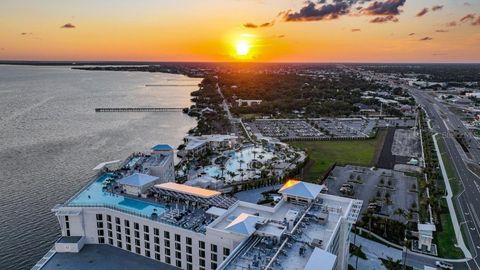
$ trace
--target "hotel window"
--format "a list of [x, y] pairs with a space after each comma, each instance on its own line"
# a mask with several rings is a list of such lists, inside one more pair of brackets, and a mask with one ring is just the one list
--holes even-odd
[[69, 216], [65, 216], [65, 221], [69, 221]]
[[135, 244], [136, 246], [140, 246], [140, 240], [139, 239], [135, 239]]
[[160, 261], [160, 254], [159, 253], [155, 253], [155, 259], [159, 261]]
[[188, 245], [192, 245], [192, 238], [188, 237], [186, 237], [186, 244]]
[[120, 219], [119, 217], [115, 217], [115, 223], [117, 224], [121, 224]]
[[145, 242], [144, 245], [146, 249], [150, 249], [150, 244], [147, 242]]
[[140, 255], [141, 251], [140, 247], [136, 247], [135, 250], [138, 255], [139, 253]]
[[98, 240], [99, 244], [104, 244], [105, 242], [104, 237], [98, 237]]
[[205, 258], [205, 251], [203, 250], [199, 250], [199, 257], [204, 258]]
[[155, 252], [160, 252], [160, 246], [159, 245], [156, 245], [154, 246]]
[[192, 254], [192, 247], [190, 246], [186, 246], [186, 253], [191, 254]]
[[135, 230], [139, 230], [139, 224], [135, 222], [134, 224], [134, 228]]
[[125, 228], [125, 233], [126, 235], [130, 235], [130, 229], [129, 228]]
[[121, 226], [120, 225], [116, 225], [116, 230], [117, 232], [121, 232]]
[[217, 252], [217, 245], [211, 244], [211, 251], [213, 252]]
[[205, 260], [203, 259], [199, 259], [199, 265], [205, 267]]
[[179, 268], [181, 268], [181, 261], [179, 260], [176, 261], [176, 266]]
[[129, 251], [131, 251], [131, 245], [130, 244], [126, 244], [126, 249]]
[[181, 250], [181, 244], [179, 243], [175, 243], [175, 249], [177, 250]]
[[146, 225], [144, 225], [143, 228], [144, 232], [148, 233], [149, 231], [149, 227]]
[[159, 229], [158, 228], [154, 228], [153, 232], [154, 230], [154, 235], [159, 236]]
[[145, 251], [145, 256], [150, 257], [151, 253], [150, 255], [150, 251], [146, 250], [148, 251]]
[[107, 215], [107, 221], [110, 222], [111, 222], [111, 216], [109, 215]]
[[187, 255], [186, 258], [187, 262], [192, 262], [193, 260], [191, 255]]
[[139, 231], [134, 231], [134, 235], [137, 239], [138, 237], [139, 239], [140, 235]]
[[97, 222], [97, 228], [103, 228], [103, 222]]
[[165, 257], [165, 261], [167, 264], [171, 264], [171, 260], [170, 257]]
[[160, 242], [160, 238], [156, 236], [154, 238], [154, 242], [155, 244], [159, 244]]
[[181, 236], [179, 234], [175, 234], [175, 241], [180, 242], [181, 240]]
[[170, 233], [167, 231], [165, 231], [164, 234], [164, 238], [169, 239], [170, 237]]
[[205, 249], [205, 242], [203, 241], [199, 241], [199, 248], [201, 249]]
[[126, 236], [126, 242], [129, 243], [131, 242], [131, 238], [128, 236]]
[[170, 247], [170, 241], [168, 240], [164, 240], [164, 244], [166, 247]]
[[145, 233], [144, 235], [144, 239], [145, 241], [149, 241], [149, 234]]
[[112, 230], [112, 224], [111, 223], [107, 223], [107, 228], [110, 230]]
[[192, 264], [187, 264], [187, 270], [193, 270], [193, 268]]
[[113, 239], [109, 238], [108, 241], [110, 245], [113, 245]]
[[212, 262], [211, 265], [211, 269], [213, 269], [213, 270], [217, 269], [217, 264]]
[[122, 248], [122, 242], [121, 241], [117, 241], [117, 246], [118, 248]]
[[211, 253], [211, 260], [216, 262], [217, 260], [217, 254]]
[[121, 240], [121, 234], [119, 233], [116, 234], [117, 240]]
[[102, 221], [103, 219], [103, 218], [102, 214], [96, 214], [96, 217], [97, 221]]
[[177, 251], [175, 252], [175, 256], [177, 259], [181, 259], [181, 252]]
[[166, 248], [165, 251], [165, 255], [170, 256], [170, 249]]
[[68, 229], [67, 229], [66, 234], [68, 236], [72, 235], [70, 234], [70, 230]]
[[223, 248], [223, 255], [225, 256], [229, 256], [230, 254], [230, 249], [228, 248]]
[[99, 236], [104, 236], [104, 230], [97, 230], [98, 237]]
[[113, 237], [113, 235], [112, 231], [108, 231], [108, 237]]
[[125, 227], [129, 227], [130, 225], [129, 220], [124, 220], [124, 223]]

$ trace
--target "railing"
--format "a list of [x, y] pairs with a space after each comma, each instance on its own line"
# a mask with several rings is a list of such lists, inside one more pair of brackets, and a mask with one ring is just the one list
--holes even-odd
[[143, 214], [140, 213], [132, 210], [127, 210], [123, 208], [109, 204], [103, 203], [69, 203], [69, 204], [65, 206], [70, 207], [87, 207], [92, 208], [99, 207], [111, 209], [117, 211], [128, 214], [137, 216], [148, 219], [152, 219], [151, 216]]

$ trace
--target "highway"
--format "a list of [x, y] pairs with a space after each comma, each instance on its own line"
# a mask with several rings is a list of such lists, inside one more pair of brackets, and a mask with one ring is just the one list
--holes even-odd
[[454, 202], [458, 208], [459, 223], [466, 233], [466, 237], [465, 241], [469, 243], [469, 249], [474, 258], [466, 263], [455, 263], [455, 269], [480, 269], [480, 258], [477, 253], [480, 247], [480, 221], [478, 213], [476, 209], [480, 209], [480, 181], [479, 177], [470, 171], [465, 162], [465, 154], [451, 133], [455, 128], [472, 140], [470, 150], [474, 161], [478, 162], [479, 154], [478, 148], [476, 148], [477, 142], [471, 136], [469, 132], [460, 121], [457, 116], [452, 113], [441, 103], [429, 94], [413, 88], [409, 88], [410, 93], [415, 97], [417, 101], [426, 111], [430, 119], [434, 131], [442, 135], [446, 147], [446, 151], [453, 165], [458, 178], [460, 179], [464, 189], [459, 196], [454, 197]]

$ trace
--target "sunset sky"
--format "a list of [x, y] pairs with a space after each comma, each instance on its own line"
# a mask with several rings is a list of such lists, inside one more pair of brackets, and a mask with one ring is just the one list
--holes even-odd
[[152, 61], [250, 61], [273, 62], [480, 62], [480, 0], [319, 0], [310, 2], [299, 0], [112, 0], [86, 0], [78, 1], [56, 0], [0, 0], [0, 60], [119, 60]]

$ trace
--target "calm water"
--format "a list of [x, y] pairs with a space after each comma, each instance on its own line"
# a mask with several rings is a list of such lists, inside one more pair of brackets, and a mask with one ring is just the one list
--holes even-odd
[[158, 113], [94, 113], [94, 107], [136, 107], [145, 106], [186, 107], [191, 105], [189, 93], [196, 90], [196, 86], [168, 87], [145, 87], [146, 84], [171, 84], [195, 85], [201, 81], [174, 74], [85, 71], [78, 71], [65, 67], [0, 66], [0, 269], [29, 269], [52, 245], [59, 235], [59, 225], [50, 210], [55, 204], [64, 202], [84, 185], [93, 174], [92, 168], [101, 162], [124, 158], [134, 151], [147, 151], [154, 143], [168, 143], [177, 147], [186, 132], [196, 124], [195, 120], [180, 112]]

